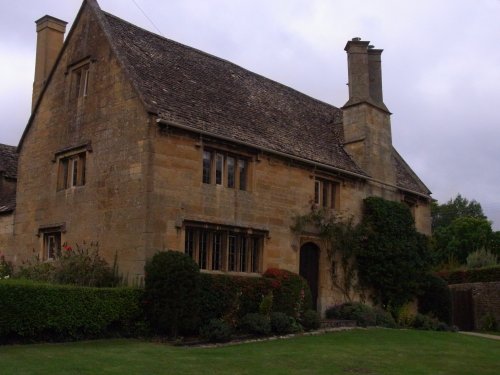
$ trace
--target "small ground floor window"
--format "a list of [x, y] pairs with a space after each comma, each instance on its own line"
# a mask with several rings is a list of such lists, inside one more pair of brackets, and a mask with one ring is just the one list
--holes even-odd
[[260, 234], [244, 232], [240, 230], [228, 228], [227, 229], [209, 228], [193, 226], [185, 226], [185, 252], [197, 262], [200, 268], [205, 270], [258, 273], [261, 272], [261, 266], [264, 238], [264, 234]]

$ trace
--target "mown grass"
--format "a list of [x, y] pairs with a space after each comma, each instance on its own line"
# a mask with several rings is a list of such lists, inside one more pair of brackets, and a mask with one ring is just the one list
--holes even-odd
[[500, 341], [453, 333], [404, 330], [374, 329], [363, 330], [359, 329], [316, 336], [307, 336], [290, 339], [208, 348], [190, 348], [133, 340], [105, 340], [71, 343], [4, 346], [0, 348], [0, 374], [11, 374], [219, 374], [396, 374], [400, 375], [423, 374], [500, 374]]

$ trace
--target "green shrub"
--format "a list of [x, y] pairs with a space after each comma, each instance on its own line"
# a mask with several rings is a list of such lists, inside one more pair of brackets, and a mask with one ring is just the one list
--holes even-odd
[[0, 251], [0, 280], [3, 279], [9, 279], [13, 273], [13, 267], [11, 262], [6, 261], [4, 256]]
[[269, 316], [272, 310], [273, 304], [273, 294], [271, 290], [270, 292], [263, 296], [262, 300], [259, 306], [259, 313], [263, 315]]
[[466, 260], [467, 268], [471, 269], [489, 267], [497, 265], [497, 256], [484, 248], [480, 249], [473, 252], [468, 255]]
[[311, 308], [312, 302], [310, 289], [306, 280], [302, 277], [292, 272], [275, 268], [271, 268], [264, 273], [264, 277], [272, 279], [271, 284], [273, 295], [273, 312], [282, 312], [289, 316], [293, 317], [298, 320], [302, 317], [303, 313]]
[[376, 325], [376, 315], [374, 311], [371, 307], [358, 302], [349, 302], [341, 305], [337, 305], [327, 309], [325, 314], [328, 319], [351, 320], [355, 320], [358, 325], [363, 327], [372, 326]]
[[303, 316], [300, 322], [306, 331], [315, 330], [319, 328], [320, 326], [320, 317], [318, 313], [316, 311], [312, 310], [307, 310], [303, 315]]
[[398, 309], [396, 314], [396, 318], [398, 326], [405, 328], [409, 328], [413, 327], [414, 322], [416, 314], [412, 311], [410, 304], [405, 304]]
[[373, 310], [375, 315], [375, 325], [380, 327], [391, 328], [396, 328], [397, 326], [396, 322], [392, 315], [388, 312], [376, 306]]
[[287, 334], [292, 333], [296, 331], [297, 325], [295, 319], [286, 315], [286, 314], [279, 312], [274, 312], [270, 314], [271, 329], [273, 333], [280, 334]]
[[116, 286], [119, 282], [119, 278], [116, 271], [116, 266], [112, 268], [99, 254], [98, 242], [92, 242], [88, 244], [84, 242], [82, 245], [76, 244], [74, 248], [68, 245], [64, 245], [62, 253], [57, 255], [53, 261], [49, 262], [41, 262], [37, 256], [33, 261], [28, 261], [23, 264], [15, 275], [16, 278], [21, 278], [30, 280], [73, 285], [99, 287], [111, 287]]
[[124, 288], [97, 288], [56, 285], [23, 280], [5, 280], [0, 282], [0, 299], [2, 307], [0, 317], [0, 341], [6, 342], [13, 341], [39, 340], [54, 341], [104, 337], [114, 335], [128, 336], [135, 334], [135, 327], [143, 323], [141, 303], [143, 293], [140, 289]]
[[249, 313], [242, 318], [239, 324], [239, 329], [244, 332], [259, 335], [268, 335], [271, 331], [271, 326], [269, 317], [256, 313]]
[[207, 324], [211, 319], [222, 319], [234, 327], [241, 317], [249, 313], [258, 313], [264, 296], [268, 295], [271, 290], [271, 280], [266, 278], [258, 277], [243, 277], [223, 275], [219, 275], [201, 274], [200, 317], [203, 324]]
[[211, 342], [226, 342], [230, 341], [232, 334], [232, 329], [230, 325], [224, 321], [220, 319], [211, 319], [209, 323], [203, 326], [200, 330], [200, 336], [205, 339]]
[[437, 330], [439, 324], [438, 320], [429, 316], [418, 313], [413, 317], [412, 327], [417, 329], [424, 330]]
[[445, 280], [449, 284], [460, 284], [464, 283], [485, 282], [491, 282], [500, 281], [500, 265], [496, 266], [476, 269], [467, 270], [463, 270], [447, 271], [438, 272], [437, 275]]
[[489, 313], [485, 315], [480, 319], [480, 329], [484, 331], [496, 331], [498, 328], [498, 323], [495, 317], [492, 313]]
[[423, 314], [431, 314], [440, 320], [449, 324], [451, 320], [451, 293], [446, 282], [441, 278], [437, 276], [429, 274], [426, 279], [426, 281], [423, 285], [421, 294], [418, 299], [418, 311]]
[[185, 254], [177, 251], [157, 252], [145, 265], [145, 292], [146, 312], [154, 332], [161, 334], [168, 334], [175, 337], [180, 333], [187, 333], [197, 330], [199, 322], [198, 318], [200, 287], [200, 273], [197, 265], [192, 258]]

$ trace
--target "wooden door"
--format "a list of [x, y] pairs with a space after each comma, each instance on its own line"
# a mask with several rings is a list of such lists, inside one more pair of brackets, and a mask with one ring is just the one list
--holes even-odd
[[319, 250], [318, 246], [313, 243], [306, 243], [301, 247], [300, 252], [300, 259], [299, 274], [306, 279], [308, 283], [311, 290], [312, 300], [312, 305], [313, 309], [317, 310], [318, 288], [319, 260]]

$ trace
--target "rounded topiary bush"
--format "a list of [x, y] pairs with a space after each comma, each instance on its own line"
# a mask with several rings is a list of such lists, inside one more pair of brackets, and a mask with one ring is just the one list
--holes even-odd
[[270, 319], [266, 316], [261, 314], [255, 313], [249, 313], [242, 318], [239, 324], [240, 330], [244, 332], [259, 335], [268, 335], [271, 331], [271, 326]]
[[176, 251], [157, 252], [145, 265], [145, 299], [146, 313], [154, 332], [160, 334], [167, 334], [175, 337], [180, 333], [196, 332], [199, 319], [200, 272], [198, 267], [191, 257]]
[[211, 342], [226, 342], [230, 341], [232, 334], [232, 327], [224, 321], [220, 319], [211, 319], [209, 323], [204, 326], [200, 329], [200, 336], [205, 339]]
[[374, 309], [375, 316], [376, 326], [388, 328], [396, 328], [397, 324], [393, 316], [388, 312], [380, 308], [376, 307]]
[[316, 311], [312, 310], [307, 310], [304, 314], [301, 320], [301, 323], [305, 330], [309, 331], [310, 330], [314, 330], [319, 328], [320, 326], [320, 317], [318, 313]]

